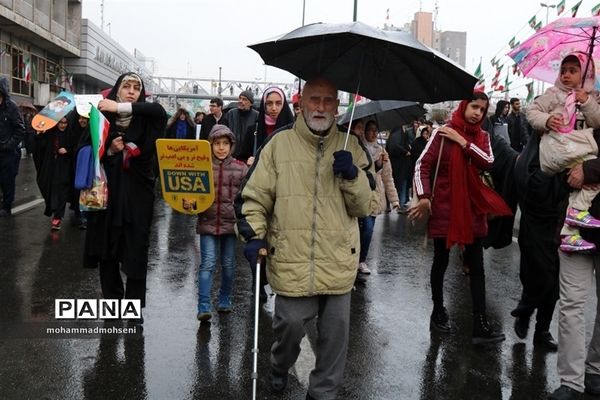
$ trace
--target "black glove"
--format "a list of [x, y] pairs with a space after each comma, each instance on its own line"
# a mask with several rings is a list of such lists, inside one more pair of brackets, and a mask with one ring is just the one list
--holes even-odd
[[340, 176], [344, 179], [348, 180], [352, 180], [356, 178], [358, 174], [358, 169], [353, 163], [352, 154], [348, 151], [344, 150], [340, 150], [333, 153], [334, 159], [333, 167], [333, 171], [336, 176]]
[[267, 249], [267, 244], [265, 240], [259, 239], [251, 239], [246, 245], [244, 249], [244, 255], [250, 264], [254, 265], [257, 263], [259, 250], [263, 248]]

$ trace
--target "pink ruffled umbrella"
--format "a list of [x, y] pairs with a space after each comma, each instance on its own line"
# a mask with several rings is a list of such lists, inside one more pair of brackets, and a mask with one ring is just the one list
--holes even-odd
[[[600, 58], [599, 38], [600, 17], [587, 17], [583, 18], [564, 18], [556, 20], [538, 31], [520, 45], [507, 54], [516, 62], [524, 76], [548, 82], [554, 83], [558, 75], [562, 59], [572, 52], [580, 52], [590, 55], [594, 60], [596, 65], [600, 66], [596, 59]], [[585, 77], [589, 68], [589, 64], [582, 67]], [[596, 76], [596, 85], [599, 80]]]

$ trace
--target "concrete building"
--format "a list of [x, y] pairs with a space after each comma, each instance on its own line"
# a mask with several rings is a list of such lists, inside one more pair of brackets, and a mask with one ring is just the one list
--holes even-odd
[[414, 37], [422, 43], [429, 47], [433, 47], [433, 34], [434, 32], [432, 18], [432, 13], [428, 12], [417, 12], [414, 16], [411, 26], [411, 31]]
[[459, 64], [464, 67], [466, 66], [466, 32], [448, 31], [442, 31], [437, 35], [438, 43], [433, 47]]
[[147, 91], [153, 92], [152, 81], [152, 70], [146, 67], [146, 57], [136, 50], [133, 55], [126, 50], [117, 42], [88, 19], [82, 19], [81, 24], [81, 39], [80, 56], [64, 58], [65, 68], [72, 77], [73, 90], [80, 94], [100, 93], [101, 90], [112, 87], [119, 75], [125, 72], [133, 71], [139, 74], [144, 81]]
[[9, 79], [11, 94], [17, 102], [22, 101], [32, 102], [38, 105], [44, 105], [69, 83], [68, 75], [63, 62], [64, 57], [80, 57], [81, 0], [0, 0], [0, 75]]

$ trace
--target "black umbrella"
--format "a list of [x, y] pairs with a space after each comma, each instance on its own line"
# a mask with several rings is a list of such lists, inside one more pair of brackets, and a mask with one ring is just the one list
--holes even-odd
[[469, 98], [477, 79], [448, 58], [420, 43], [408, 33], [396, 31], [384, 31], [359, 22], [344, 24], [317, 23], [304, 26], [275, 39], [248, 46], [261, 56], [265, 63], [285, 70], [305, 80], [322, 76], [332, 81], [338, 89], [352, 93], [357, 92], [373, 100], [384, 99], [410, 100], [428, 103]]
[[[407, 124], [419, 118], [427, 112], [419, 103], [406, 101], [384, 100], [379, 100], [357, 105], [354, 110], [354, 114], [352, 120], [355, 120], [367, 117], [373, 117], [377, 122], [380, 130], [391, 130], [401, 125]], [[338, 118], [338, 124], [344, 125], [350, 122], [352, 112], [347, 112]]]

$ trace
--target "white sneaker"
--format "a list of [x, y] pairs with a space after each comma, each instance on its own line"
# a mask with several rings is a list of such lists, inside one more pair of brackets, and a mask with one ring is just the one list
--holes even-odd
[[365, 262], [360, 262], [358, 268], [358, 272], [364, 274], [371, 274], [371, 272], [368, 266]]

